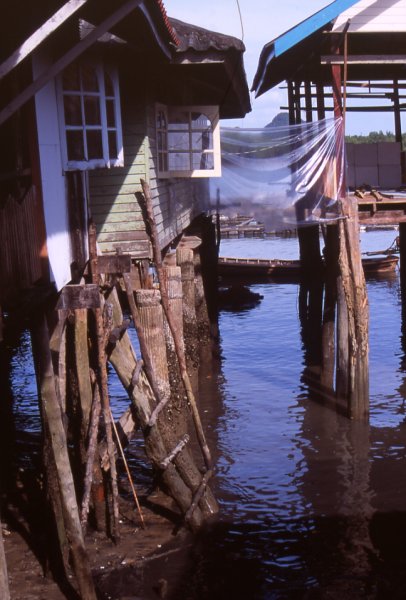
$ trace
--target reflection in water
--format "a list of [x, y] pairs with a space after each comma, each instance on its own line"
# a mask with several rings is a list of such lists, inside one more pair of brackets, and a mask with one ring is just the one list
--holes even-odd
[[[250, 288], [263, 296], [261, 304], [247, 313], [222, 313], [220, 319], [221, 345], [221, 398], [216, 400], [214, 383], [209, 398], [202, 389], [202, 401], [217, 422], [210, 420], [218, 454], [218, 493], [222, 502], [222, 520], [198, 545], [193, 564], [184, 576], [181, 598], [328, 598], [342, 599], [406, 597], [406, 587], [403, 575], [406, 559], [405, 545], [400, 543], [406, 532], [405, 424], [402, 410], [405, 380], [404, 349], [399, 347], [401, 311], [398, 278], [368, 282], [371, 311], [371, 424], [351, 422], [338, 411], [334, 401], [322, 397], [309, 376], [317, 367], [317, 347], [311, 347], [309, 312], [301, 323], [298, 307], [299, 288], [294, 285], [255, 285]], [[241, 583], [242, 572], [253, 582], [248, 591]], [[255, 244], [250, 242], [250, 255], [260, 256]], [[227, 249], [223, 254], [244, 255]], [[220, 408], [217, 415], [213, 407], [217, 401]], [[228, 567], [234, 560], [234, 570]]]

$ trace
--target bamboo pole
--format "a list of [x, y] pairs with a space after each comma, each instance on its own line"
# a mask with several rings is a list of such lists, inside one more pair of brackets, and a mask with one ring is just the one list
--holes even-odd
[[131, 474], [128, 465], [117, 429], [113, 416], [111, 414], [112, 425], [113, 423], [113, 428], [116, 438], [117, 443], [126, 471], [127, 475], [133, 495], [134, 501], [138, 511], [140, 517], [142, 528], [145, 529], [145, 522], [141, 508], [135, 488]]
[[169, 306], [167, 290], [162, 272], [162, 259], [158, 241], [158, 233], [153, 212], [152, 201], [149, 187], [145, 180], [141, 179], [141, 183], [146, 204], [146, 208], [147, 218], [150, 229], [155, 264], [161, 289], [162, 305], [174, 340], [176, 353], [178, 360], [182, 379], [191, 409], [197, 435], [207, 470], [211, 469], [212, 460], [203, 429], [199, 413], [187, 371], [185, 357], [179, 337], [174, 324], [172, 315]]
[[55, 462], [67, 537], [72, 555], [74, 571], [78, 582], [81, 596], [84, 600], [96, 600], [96, 595], [84, 542], [77, 503], [74, 482], [69, 459], [66, 434], [63, 424], [61, 409], [57, 398], [54, 373], [49, 344], [49, 334], [45, 314], [41, 313], [37, 318], [32, 328], [32, 335], [38, 381], [44, 419], [49, 430], [49, 437], [53, 456]]

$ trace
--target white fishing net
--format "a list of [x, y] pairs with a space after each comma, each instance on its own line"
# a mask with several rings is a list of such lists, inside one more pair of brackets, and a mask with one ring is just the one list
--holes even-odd
[[222, 177], [211, 181], [212, 204], [220, 205], [221, 210], [233, 208], [235, 212], [256, 217], [271, 227], [295, 226], [337, 218], [337, 201], [342, 192], [344, 184], [344, 135], [342, 119], [326, 119], [320, 121], [289, 126], [274, 127], [270, 126], [262, 129], [221, 128]]

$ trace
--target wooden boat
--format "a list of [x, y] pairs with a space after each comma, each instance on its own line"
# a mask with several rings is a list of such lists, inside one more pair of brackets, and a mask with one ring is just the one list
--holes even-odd
[[[298, 280], [301, 271], [300, 260], [267, 259], [247, 258], [219, 257], [218, 262], [218, 272], [220, 276], [225, 277], [245, 279], [263, 279]], [[370, 258], [363, 258], [362, 260], [365, 276], [377, 276], [394, 272], [397, 266], [399, 257], [391, 255]]]

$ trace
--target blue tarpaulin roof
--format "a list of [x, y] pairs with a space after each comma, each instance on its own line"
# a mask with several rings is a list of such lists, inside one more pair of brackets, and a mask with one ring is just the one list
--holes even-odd
[[330, 4], [270, 42], [263, 48], [260, 58], [252, 89], [256, 91], [257, 95], [265, 91], [262, 87], [268, 66], [272, 60], [281, 56], [286, 52], [294, 47], [338, 17], [341, 13], [359, 2], [361, 0], [336, 0]]

